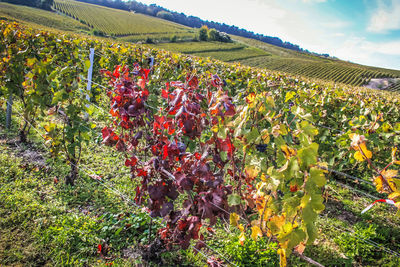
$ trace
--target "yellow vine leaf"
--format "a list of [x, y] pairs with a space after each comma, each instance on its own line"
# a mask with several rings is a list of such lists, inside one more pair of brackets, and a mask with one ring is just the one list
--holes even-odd
[[238, 228], [241, 232], [244, 232], [244, 228], [242, 224], [240, 224], [239, 223]]
[[384, 176], [383, 177], [388, 181], [390, 187], [393, 191], [397, 191], [397, 187], [395, 181], [394, 183], [394, 178], [398, 175], [398, 171], [396, 170], [385, 170], [380, 173]]
[[285, 145], [282, 145], [281, 148], [282, 151], [285, 155], [286, 159], [288, 159], [292, 156], [294, 156], [298, 153], [297, 152], [296, 150]]
[[286, 219], [284, 214], [280, 215], [282, 216], [274, 216], [270, 218], [269, 223], [269, 227], [273, 233], [274, 231], [275, 233], [280, 231], [285, 223]]
[[239, 216], [239, 215], [235, 213], [231, 213], [230, 216], [230, 224], [233, 226], [238, 226]]
[[251, 231], [252, 229], [251, 238], [255, 241], [257, 241], [258, 237], [262, 237], [262, 232], [260, 228], [258, 227], [260, 226], [255, 226], [257, 225], [253, 226], [252, 225]]
[[358, 149], [354, 155], [354, 158], [357, 160], [362, 162], [363, 161], [368, 158], [369, 159], [373, 158], [372, 157], [372, 152], [368, 150], [365, 144], [366, 143], [361, 143], [358, 147]]
[[284, 267], [287, 266], [286, 255], [286, 254], [285, 250], [280, 248], [277, 252], [280, 257], [280, 267]]
[[303, 253], [305, 249], [305, 247], [306, 247], [304, 242], [302, 242], [293, 249], [300, 254], [304, 254]]
[[376, 177], [375, 177], [374, 181], [375, 187], [376, 185], [376, 190], [380, 193], [381, 193], [385, 192], [383, 190], [383, 184], [382, 177], [380, 176]]
[[254, 166], [246, 166], [245, 171], [249, 178], [253, 178], [257, 177], [258, 173], [259, 175], [260, 169], [258, 167]]
[[243, 247], [244, 243], [244, 242], [246, 239], [244, 232], [242, 232], [239, 236], [239, 242]]
[[391, 155], [394, 162], [396, 151], [397, 153], [397, 147], [393, 147], [392, 150]]
[[266, 182], [267, 180], [265, 173], [262, 173], [261, 178], [260, 176], [261, 180], [261, 181]]
[[356, 160], [361, 162], [365, 160], [365, 159], [361, 152], [360, 151], [356, 151], [354, 155], [354, 157]]
[[259, 109], [258, 110], [259, 113], [262, 113], [266, 110], [265, 105], [261, 105]]
[[392, 150], [391, 156], [392, 158], [392, 162], [395, 164], [399, 164], [400, 166], [400, 160], [396, 160], [396, 157], [397, 147], [393, 147]]
[[360, 146], [359, 146], [363, 153], [368, 159], [372, 158], [372, 152], [368, 150], [365, 144], [366, 143], [361, 143]]
[[383, 170], [381, 173], [383, 176], [384, 177], [389, 180], [390, 179], [392, 179], [398, 175], [398, 171], [396, 170]]
[[393, 191], [397, 191], [397, 189], [395, 184], [392, 179], [398, 175], [398, 171], [396, 170], [385, 170], [381, 172], [381, 176], [379, 176], [375, 177], [374, 182], [375, 185], [378, 192], [383, 193], [385, 192], [385, 188], [383, 186], [383, 179], [385, 178], [388, 182], [390, 187]]
[[267, 129], [265, 129], [261, 131], [261, 137], [264, 143], [264, 144], [268, 144], [270, 141], [270, 137]]
[[388, 197], [388, 198], [393, 200], [394, 199], [400, 196], [400, 192], [395, 192], [391, 193]]
[[255, 103], [256, 95], [255, 93], [251, 93], [246, 97], [246, 101], [251, 108], [254, 107]]
[[280, 134], [280, 125], [278, 125], [280, 124], [276, 125], [273, 127], [271, 132], [274, 137], [277, 138]]

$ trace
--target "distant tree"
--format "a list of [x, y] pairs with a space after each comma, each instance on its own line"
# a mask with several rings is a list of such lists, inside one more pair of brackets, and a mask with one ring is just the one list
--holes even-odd
[[203, 25], [199, 30], [199, 40], [202, 41], [207, 41], [208, 37], [208, 27], [205, 25]]
[[172, 35], [170, 38], [170, 42], [175, 43], [177, 40], [177, 35]]
[[156, 16], [162, 19], [168, 20], [172, 21], [174, 16], [173, 17], [172, 13], [165, 11], [159, 11]]
[[147, 37], [145, 41], [146, 44], [154, 44], [154, 41], [149, 37]]
[[215, 29], [209, 29], [208, 34], [208, 39], [212, 41], [219, 41], [219, 32]]

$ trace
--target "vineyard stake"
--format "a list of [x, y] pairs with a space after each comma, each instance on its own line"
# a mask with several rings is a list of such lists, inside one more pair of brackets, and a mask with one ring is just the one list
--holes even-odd
[[[90, 101], [90, 96], [92, 80], [93, 65], [94, 57], [94, 52], [95, 52], [94, 48], [90, 48], [90, 53], [89, 58], [90, 62], [90, 66], [88, 70], [87, 83], [87, 90], [86, 99], [89, 103]], [[88, 119], [89, 114], [85, 112], [85, 119]], [[89, 104], [86, 104], [86, 107], [89, 108]]]
[[12, 95], [11, 93], [7, 102], [6, 119], [6, 128], [9, 129], [10, 129], [11, 123], [12, 108], [13, 102]]

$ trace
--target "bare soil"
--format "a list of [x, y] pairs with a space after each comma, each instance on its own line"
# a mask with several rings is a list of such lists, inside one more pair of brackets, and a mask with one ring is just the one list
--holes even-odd
[[400, 78], [377, 78], [375, 79], [371, 79], [369, 83], [368, 84], [363, 87], [366, 87], [372, 89], [384, 90], [396, 83], [400, 82]]

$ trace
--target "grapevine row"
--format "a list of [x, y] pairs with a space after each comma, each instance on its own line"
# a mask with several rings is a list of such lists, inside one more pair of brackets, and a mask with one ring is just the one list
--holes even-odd
[[[385, 96], [338, 88], [326, 88], [267, 71], [130, 45], [119, 45], [102, 41], [82, 39], [23, 29], [17, 24], [1, 22], [0, 68], [6, 75], [0, 80], [5, 98], [11, 95], [18, 97], [24, 111], [24, 119], [34, 124], [43, 124], [53, 155], [64, 157], [72, 169], [66, 183], [73, 184], [77, 176], [82, 144], [94, 140], [89, 129], [95, 127], [85, 119], [84, 113], [92, 114], [93, 109], [86, 99], [86, 83], [83, 78], [90, 64], [84, 52], [93, 46], [99, 55], [94, 62], [94, 81], [110, 89], [107, 93], [100, 87], [90, 91], [91, 99], [105, 106], [103, 101], [108, 97], [114, 122], [102, 132], [105, 144], [113, 146], [122, 153], [122, 159], [132, 172], [132, 178], [141, 182], [137, 190], [137, 201], [145, 201], [154, 216], [177, 216], [159, 235], [167, 247], [180, 246], [185, 248], [191, 239], [202, 240], [199, 230], [204, 226], [212, 226], [217, 218], [226, 216], [206, 204], [212, 203], [227, 210], [234, 208], [241, 216], [250, 219], [253, 224], [240, 225], [238, 213], [231, 213], [230, 222], [241, 231], [240, 240], [244, 240], [249, 233], [255, 239], [270, 234], [280, 245], [278, 252], [283, 263], [294, 248], [298, 251], [316, 238], [317, 232], [314, 224], [318, 213], [324, 209], [321, 189], [326, 182], [324, 172], [319, 166], [334, 166], [339, 169], [351, 167], [353, 174], [367, 176], [363, 165], [353, 165], [359, 158], [345, 155], [357, 155], [352, 139], [354, 133], [374, 141], [377, 146], [373, 156], [385, 162], [393, 151], [385, 149], [399, 143], [400, 128], [398, 98], [388, 100]], [[344, 131], [339, 135], [318, 129], [301, 117]], [[20, 128], [22, 141], [28, 137], [29, 129], [23, 123]], [[185, 210], [180, 210], [181, 204], [175, 201], [186, 198]], [[245, 210], [257, 211], [257, 216], [249, 218]], [[150, 69], [148, 57], [155, 59], [155, 65]], [[174, 188], [181, 195], [178, 199]], [[101, 69], [105, 76], [99, 75]]]

